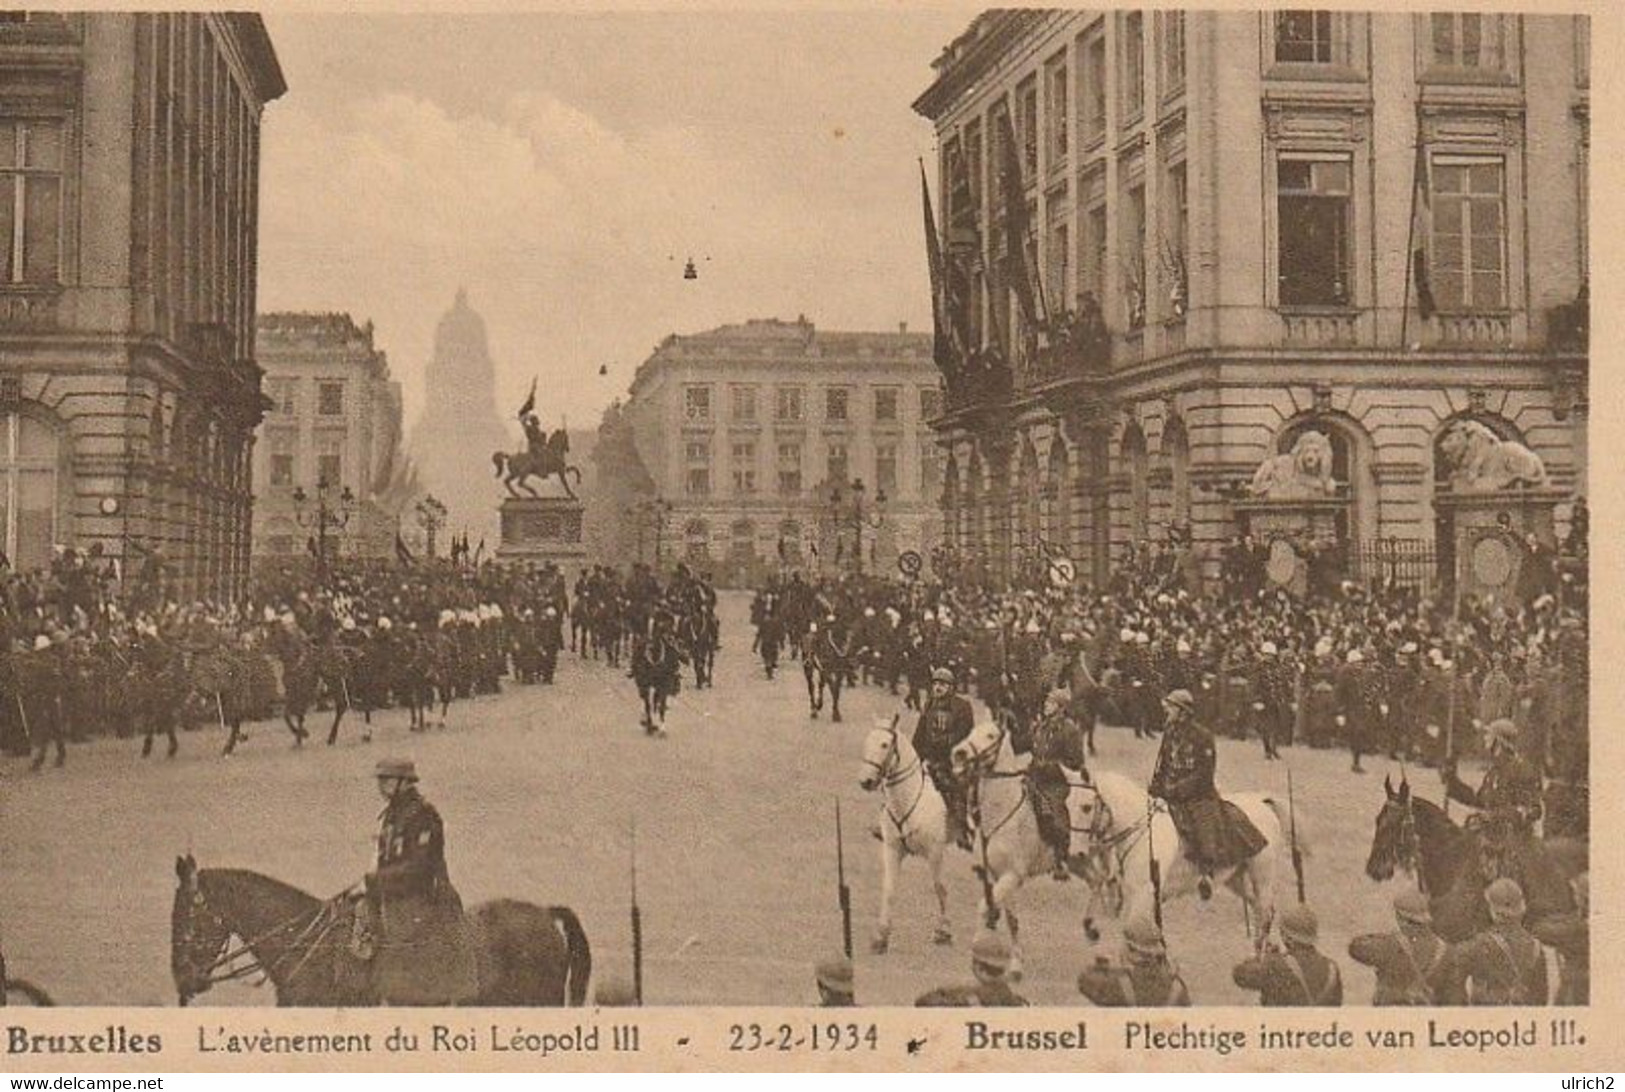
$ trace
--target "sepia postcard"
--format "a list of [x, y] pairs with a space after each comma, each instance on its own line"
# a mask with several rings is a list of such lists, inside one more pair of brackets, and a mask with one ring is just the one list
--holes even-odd
[[1616, 376], [1592, 377], [1590, 284], [1617, 280], [1613, 154], [1592, 158], [1593, 69], [1603, 138], [1618, 131], [1617, 12], [1529, 3], [1467, 12], [1420, 7], [521, 6], [472, 12], [305, 5], [242, 11], [48, 8], [0, 12], [0, 1071], [661, 1070], [1588, 1070], [1619, 1068], [1621, 859], [1588, 855], [1625, 814], [1589, 781], [1625, 758], [1607, 722], [1620, 650], [1606, 611], [1619, 512], [1613, 435], [1589, 430], [1592, 406], [1620, 408]]

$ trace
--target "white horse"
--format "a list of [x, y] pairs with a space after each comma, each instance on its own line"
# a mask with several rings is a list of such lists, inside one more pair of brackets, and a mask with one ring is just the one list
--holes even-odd
[[[1159, 887], [1163, 903], [1195, 892], [1202, 875], [1187, 858], [1171, 818], [1161, 806], [1153, 813], [1148, 794], [1128, 776], [1107, 771], [1072, 784], [1068, 804], [1073, 830], [1073, 852], [1085, 855], [1084, 873], [1094, 895], [1090, 909], [1107, 890], [1118, 894], [1127, 919], [1151, 911]], [[974, 773], [979, 846], [976, 855], [984, 874], [983, 912], [989, 928], [996, 928], [1000, 915], [1008, 917], [1014, 956], [1012, 970], [1019, 969], [1018, 922], [1009, 903], [1028, 878], [1049, 873], [1054, 856], [1041, 837], [1026, 781], [1026, 762], [1014, 755], [1006, 726], [983, 721], [953, 751], [955, 770]], [[1256, 938], [1261, 945], [1274, 921], [1275, 883], [1286, 838], [1280, 803], [1257, 793], [1225, 797], [1238, 806], [1265, 838], [1266, 846], [1255, 856], [1214, 876], [1242, 898], [1259, 926]], [[1160, 880], [1154, 885], [1150, 876], [1154, 849]], [[1297, 843], [1301, 854], [1307, 851], [1300, 830]], [[1093, 919], [1085, 919], [1085, 931], [1094, 933]]]
[[[1185, 855], [1185, 847], [1164, 804], [1153, 801], [1139, 784], [1123, 773], [1102, 770], [1092, 781], [1076, 814], [1086, 829], [1087, 876], [1097, 895], [1111, 890], [1127, 921], [1139, 913], [1151, 913], [1159, 893], [1163, 904], [1197, 892], [1203, 874]], [[1259, 792], [1227, 795], [1266, 840], [1259, 853], [1213, 876], [1243, 900], [1249, 924], [1256, 923], [1255, 942], [1262, 947], [1274, 923], [1276, 883], [1294, 839], [1301, 858], [1309, 853], [1301, 823], [1290, 834], [1285, 803]], [[1152, 883], [1153, 861], [1161, 884]], [[1085, 920], [1086, 931], [1093, 932], [1093, 920]]]
[[882, 891], [878, 917], [870, 951], [879, 954], [888, 951], [896, 880], [905, 856], [924, 856], [931, 872], [933, 886], [940, 909], [933, 940], [938, 944], [951, 944], [952, 937], [947, 915], [947, 889], [942, 877], [943, 858], [948, 840], [946, 806], [908, 738], [898, 733], [894, 719], [889, 725], [873, 727], [865, 739], [860, 786], [866, 791], [882, 790], [881, 831]]
[[[1019, 923], [1010, 902], [1029, 878], [1051, 874], [1055, 855], [1041, 835], [1027, 782], [1027, 761], [1016, 756], [1009, 742], [1008, 728], [1000, 721], [986, 720], [979, 724], [950, 752], [955, 776], [975, 776], [971, 789], [971, 819], [977, 841], [972, 855], [983, 886], [979, 904], [981, 921], [988, 929], [996, 929], [1001, 916], [1009, 922], [1012, 956], [1009, 973], [1019, 979], [1022, 967], [1019, 943]], [[1082, 785], [1074, 785], [1071, 794], [1075, 799]]]

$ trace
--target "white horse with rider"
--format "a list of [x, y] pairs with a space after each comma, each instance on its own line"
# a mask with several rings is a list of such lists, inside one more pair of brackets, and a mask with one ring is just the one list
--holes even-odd
[[[1163, 903], [1195, 893], [1203, 875], [1185, 855], [1183, 843], [1166, 809], [1128, 776], [1110, 771], [1069, 779], [1068, 811], [1073, 832], [1074, 860], [1082, 856], [1080, 871], [1091, 889], [1090, 913], [1103, 901], [1126, 920], [1151, 912], [1159, 897]], [[1051, 874], [1055, 856], [1041, 835], [1027, 777], [1027, 760], [1014, 752], [1007, 725], [996, 719], [983, 721], [952, 751], [956, 775], [971, 777], [972, 821], [976, 828], [974, 855], [983, 885], [981, 908], [986, 926], [996, 928], [1001, 917], [1008, 920], [1013, 952], [1012, 972], [1020, 973], [1019, 923], [1011, 903], [1028, 879]], [[1267, 840], [1260, 853], [1215, 875], [1243, 900], [1259, 927], [1256, 937], [1261, 944], [1274, 920], [1274, 888], [1287, 838], [1278, 803], [1259, 793], [1229, 796]], [[1087, 933], [1097, 936], [1091, 915], [1084, 920]]]
[[947, 889], [942, 876], [943, 859], [948, 840], [946, 805], [909, 739], [898, 731], [896, 718], [877, 718], [864, 743], [860, 787], [866, 791], [881, 791], [880, 827], [882, 878], [881, 900], [870, 951], [879, 954], [888, 951], [896, 882], [905, 856], [923, 857], [929, 868], [940, 914], [933, 935], [935, 944], [951, 944], [952, 936], [947, 914]]

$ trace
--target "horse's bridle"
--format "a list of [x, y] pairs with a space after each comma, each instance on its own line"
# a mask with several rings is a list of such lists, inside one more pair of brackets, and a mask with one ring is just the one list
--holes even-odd
[[896, 765], [900, 755], [897, 730], [893, 728], [889, 732], [889, 747], [879, 763], [865, 756], [864, 764], [874, 771], [882, 788], [890, 788], [912, 778], [917, 772], [919, 776], [919, 786], [913, 800], [900, 818], [892, 815], [889, 805], [883, 802], [882, 811], [898, 830], [906, 846], [907, 839], [906, 824], [918, 807], [924, 795], [927, 780], [923, 770], [923, 760], [917, 755], [910, 765], [900, 767]]
[[[289, 976], [298, 972], [337, 923], [337, 916], [330, 913], [340, 899], [321, 903], [278, 961], [268, 967], [255, 953], [254, 948], [295, 927], [306, 915], [298, 913], [252, 938], [241, 938], [237, 947], [228, 943], [236, 932], [208, 902], [200, 886], [194, 882], [191, 897], [192, 910], [180, 927], [180, 942], [189, 975], [195, 976], [188, 984], [198, 984], [199, 988], [182, 997], [181, 1004], [215, 985], [261, 975], [260, 981], [252, 984], [261, 986], [326, 918], [327, 924], [309, 945]], [[193, 922], [199, 914], [206, 914], [210, 924], [218, 928], [223, 938], [218, 955], [205, 966], [199, 966], [192, 958], [192, 941], [196, 931]], [[246, 954], [246, 961], [237, 963]]]

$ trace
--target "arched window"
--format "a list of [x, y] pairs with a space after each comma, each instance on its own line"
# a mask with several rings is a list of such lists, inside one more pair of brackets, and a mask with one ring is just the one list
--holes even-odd
[[697, 562], [707, 562], [710, 556], [709, 543], [709, 527], [705, 520], [693, 519], [686, 524], [684, 530], [684, 544], [686, 560]]
[[731, 524], [730, 554], [731, 560], [738, 562], [749, 562], [755, 558], [755, 531], [753, 522], [748, 519], [738, 519]]
[[62, 455], [62, 440], [59, 431], [45, 420], [26, 414], [13, 412], [0, 415], [0, 524], [5, 552], [15, 570], [27, 571], [50, 563], [53, 543], [59, 541], [60, 498], [59, 477]]
[[1129, 497], [1129, 534], [1131, 543], [1143, 544], [1149, 536], [1149, 462], [1145, 436], [1136, 422], [1130, 425], [1122, 440], [1122, 454], [1129, 473], [1130, 484]]
[[1069, 470], [1069, 452], [1063, 439], [1058, 436], [1052, 440], [1049, 453], [1049, 471], [1045, 489], [1047, 513], [1045, 536], [1046, 543], [1051, 549], [1071, 556], [1073, 552], [1072, 541], [1073, 532], [1072, 493]]
[[780, 522], [778, 533], [778, 555], [781, 562], [792, 566], [801, 564], [803, 555], [802, 526], [797, 520], [786, 519]]
[[1175, 416], [1165, 424], [1161, 446], [1168, 460], [1170, 471], [1170, 495], [1171, 521], [1174, 526], [1187, 526], [1191, 518], [1190, 454], [1188, 433], [1182, 418]]

